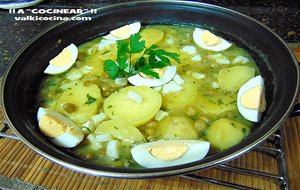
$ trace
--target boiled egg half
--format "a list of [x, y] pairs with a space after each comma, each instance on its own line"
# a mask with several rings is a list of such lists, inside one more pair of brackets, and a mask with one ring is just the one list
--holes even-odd
[[206, 141], [194, 140], [168, 140], [164, 141], [158, 141], [146, 143], [138, 145], [131, 149], [131, 153], [135, 161], [142, 166], [148, 168], [154, 168], [165, 167], [183, 164], [192, 162], [200, 160], [206, 156], [208, 152], [210, 147], [210, 143]]
[[161, 69], [153, 69], [153, 71], [157, 72], [159, 75], [159, 79], [154, 78], [150, 76], [145, 75], [141, 73], [139, 74], [137, 74], [128, 78], [128, 80], [132, 85], [139, 86], [147, 86], [151, 87], [160, 86], [167, 83], [172, 80], [176, 73], [176, 66], [167, 66]]
[[141, 27], [141, 23], [140, 22], [136, 22], [134, 23], [120, 27], [120, 28], [113, 30], [107, 35], [103, 37], [104, 39], [111, 40], [122, 40], [127, 39], [132, 35], [139, 32], [139, 31]]
[[222, 51], [228, 49], [232, 44], [226, 40], [221, 38], [222, 37], [217, 36], [209, 31], [204, 29], [199, 28], [195, 28], [194, 32], [193, 33], [193, 38], [195, 43], [202, 48], [205, 49], [213, 51]]
[[39, 108], [37, 115], [37, 117], [39, 124], [39, 128], [43, 134], [47, 136], [52, 142], [58, 146], [67, 148], [71, 148], [76, 146], [82, 141], [84, 136], [79, 127], [72, 121], [63, 115], [55, 111], [48, 109], [43, 108]]
[[78, 55], [78, 51], [77, 47], [73, 44], [71, 44], [65, 48], [55, 57], [49, 61], [49, 65], [48, 66], [44, 71], [44, 73], [49, 74], [58, 74], [62, 73], [66, 71], [74, 64], [76, 60]]
[[263, 79], [260, 75], [253, 78], [248, 81], [242, 86], [241, 87], [238, 92], [237, 103], [238, 109], [242, 116], [248, 120], [251, 121], [255, 122], [259, 122], [261, 117], [261, 113], [266, 110], [265, 109], [266, 105], [265, 96], [265, 91]]

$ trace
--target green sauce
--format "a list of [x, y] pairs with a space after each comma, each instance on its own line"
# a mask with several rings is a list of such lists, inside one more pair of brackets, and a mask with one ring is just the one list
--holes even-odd
[[[171, 64], [177, 66], [177, 72], [185, 82], [184, 84], [187, 90], [171, 93], [166, 95], [162, 95], [163, 99], [161, 110], [169, 113], [169, 117], [179, 117], [178, 122], [184, 123], [181, 127], [174, 129], [175, 124], [171, 121], [165, 122], [152, 119], [145, 124], [137, 127], [147, 141], [154, 141], [164, 139], [167, 137], [174, 139], [181, 139], [193, 137], [193, 135], [183, 135], [196, 132], [198, 136], [196, 139], [209, 140], [206, 135], [212, 123], [223, 118], [229, 119], [244, 125], [243, 132], [245, 138], [248, 134], [246, 128], [250, 128], [253, 124], [242, 117], [237, 108], [237, 92], [232, 92], [222, 87], [218, 83], [218, 74], [221, 69], [237, 66], [247, 66], [255, 69], [255, 75], [259, 75], [259, 71], [252, 57], [243, 49], [234, 44], [228, 49], [224, 51], [216, 52], [206, 50], [197, 46], [193, 40], [193, 27], [156, 25], [143, 27], [141, 32], [150, 28], [159, 30], [163, 32], [163, 38], [155, 43], [160, 49], [180, 54], [181, 65], [172, 60]], [[97, 86], [101, 91], [102, 101], [96, 101], [91, 92], [86, 92], [85, 96], [78, 97], [83, 102], [87, 102], [84, 106], [94, 106], [96, 111], [86, 112], [82, 120], [74, 122], [84, 129], [83, 124], [90, 119], [91, 116], [103, 111], [103, 102], [114, 92], [122, 88], [103, 71], [103, 64], [106, 59], [116, 59], [117, 48], [115, 43], [99, 50], [99, 43], [102, 37], [98, 37], [82, 44], [78, 47], [79, 53], [77, 61], [71, 69], [62, 74], [54, 76], [47, 76], [42, 83], [38, 100], [41, 107], [49, 108], [61, 112], [62, 105], [59, 105], [59, 100], [63, 93], [69, 93], [70, 97], [74, 92], [72, 90], [77, 83], [82, 84], [88, 87], [92, 84]], [[129, 143], [112, 136], [120, 142], [118, 147], [119, 159], [112, 159], [106, 155], [106, 150], [107, 142], [97, 144], [96, 141], [89, 140], [88, 135], [93, 133], [95, 129], [85, 130], [85, 139], [81, 144], [70, 150], [83, 159], [102, 165], [116, 167], [141, 168], [133, 159], [131, 155], [130, 150], [134, 145], [142, 142]], [[201, 60], [192, 60], [194, 56], [181, 50], [186, 46], [194, 46]], [[233, 62], [239, 55], [248, 59], [247, 63]], [[82, 75], [78, 79], [73, 79], [73, 75], [75, 71], [81, 71]], [[219, 58], [229, 60], [230, 64], [221, 64], [216, 60]], [[145, 39], [145, 41], [156, 39], [156, 34], [152, 33], [150, 39]], [[84, 72], [86, 66], [93, 68], [88, 72]], [[199, 79], [202, 73], [206, 77]], [[74, 111], [82, 109], [78, 106]], [[222, 149], [214, 146], [215, 150]], [[185, 125], [190, 126], [185, 129]]]

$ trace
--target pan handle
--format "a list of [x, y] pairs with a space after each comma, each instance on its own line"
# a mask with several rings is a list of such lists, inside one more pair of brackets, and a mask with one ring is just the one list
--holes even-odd
[[20, 140], [19, 139], [16, 135], [12, 134], [8, 134], [4, 132], [9, 129], [8, 125], [5, 121], [4, 119], [3, 123], [3, 127], [0, 132], [0, 139], [1, 137], [8, 138], [16, 140]]
[[[8, 124], [5, 120], [4, 118], [3, 120], [3, 126], [4, 127], [0, 128], [0, 139], [1, 137], [15, 139], [15, 140], [19, 140], [19, 139], [16, 135], [12, 134], [8, 134], [4, 132], [7, 131], [9, 129], [9, 125]], [[0, 90], [1, 88], [0, 92], [2, 90], [1, 85], [2, 87], [3, 76], [1, 76], [0, 79]], [[1, 98], [0, 100], [1, 102]]]
[[300, 116], [300, 103], [297, 103], [294, 107], [294, 108], [291, 114], [290, 113], [290, 117], [293, 117]]

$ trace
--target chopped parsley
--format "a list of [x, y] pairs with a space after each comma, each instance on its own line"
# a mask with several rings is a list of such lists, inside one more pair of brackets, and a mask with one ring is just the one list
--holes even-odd
[[223, 105], [224, 104], [221, 98], [220, 97], [217, 101], [218, 106]]
[[244, 128], [243, 126], [242, 131], [245, 136], [247, 133], [247, 128]]
[[[166, 66], [170, 65], [170, 59], [172, 59], [179, 63], [181, 62], [179, 58], [179, 54], [171, 52], [166, 51], [161, 49], [157, 49], [158, 47], [157, 45], [153, 45], [149, 47], [150, 48], [145, 47], [145, 41], [141, 39], [141, 35], [138, 33], [130, 36], [129, 40], [121, 40], [117, 41], [117, 59], [114, 61], [109, 59], [104, 62], [104, 70], [108, 75], [111, 79], [115, 79], [119, 77], [123, 77], [127, 78], [136, 74], [141, 73], [151, 76], [155, 78], [159, 78], [159, 74], [152, 69], [157, 69], [166, 67]], [[133, 54], [138, 54], [143, 53], [140, 57], [133, 59]]]
[[104, 55], [110, 52], [111, 51], [106, 51], [101, 54], [102, 55]]
[[86, 100], [85, 104], [91, 104], [97, 100], [97, 99], [93, 97], [88, 94], [87, 95], [87, 102]]
[[201, 130], [200, 132], [200, 136], [205, 137], [207, 134], [207, 127], [205, 130]]
[[60, 88], [54, 91], [56, 92], [54, 93], [58, 94], [64, 92], [64, 90]]
[[49, 78], [46, 83], [48, 87], [49, 86], [53, 86], [57, 85], [57, 83], [56, 78], [52, 77], [54, 78]]

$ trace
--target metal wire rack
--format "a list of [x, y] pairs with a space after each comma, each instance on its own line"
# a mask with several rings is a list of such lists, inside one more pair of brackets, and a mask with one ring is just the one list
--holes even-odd
[[[273, 181], [278, 185], [280, 189], [284, 190], [288, 190], [289, 188], [286, 159], [285, 156], [283, 140], [281, 134], [283, 129], [279, 129], [276, 133], [271, 135], [266, 142], [268, 142], [258, 146], [252, 151], [259, 151], [263, 154], [267, 154], [275, 158], [278, 163], [278, 175], [273, 174], [271, 173], [258, 171], [254, 169], [244, 168], [239, 167], [228, 164], [223, 164], [213, 167], [218, 170], [231, 172], [238, 173], [243, 175], [256, 176], [254, 177], [266, 178]], [[190, 174], [181, 175], [180, 177], [200, 182], [211, 183], [213, 184], [236, 189], [244, 189], [246, 190], [251, 189], [255, 189], [255, 188], [243, 185], [220, 180], [201, 176], [192, 173]], [[3, 127], [0, 131], [0, 138], [9, 138], [18, 139], [16, 136], [5, 133], [9, 128], [5, 122]]]
[[[252, 169], [247, 168], [243, 168], [226, 164], [222, 164], [214, 167], [219, 170], [232, 172], [239, 173], [243, 175], [247, 175], [270, 179], [276, 182], [280, 189], [284, 190], [288, 190], [289, 188], [287, 168], [287, 165], [285, 156], [283, 140], [281, 134], [283, 129], [279, 129], [276, 133], [271, 135], [267, 140], [270, 144], [274, 145], [272, 147], [265, 145], [265, 143], [256, 147], [253, 151], [258, 150], [264, 154], [268, 154], [272, 156], [277, 160], [278, 164], [278, 175], [270, 174], [272, 173], [263, 172]], [[236, 189], [244, 189], [246, 190], [251, 189], [255, 189], [255, 188], [229, 182], [223, 181], [216, 179], [208, 178], [192, 174], [187, 174], [181, 176], [181, 177], [201, 182], [205, 182]]]

